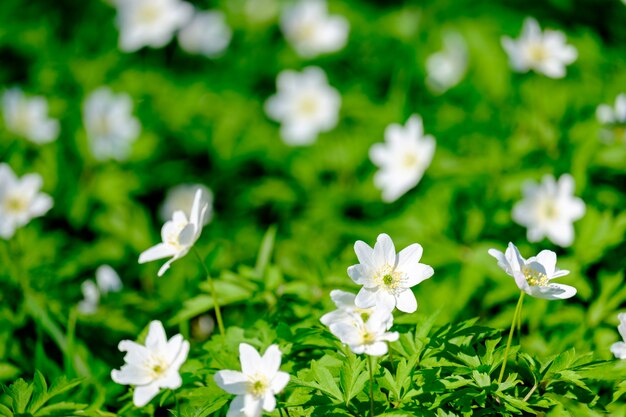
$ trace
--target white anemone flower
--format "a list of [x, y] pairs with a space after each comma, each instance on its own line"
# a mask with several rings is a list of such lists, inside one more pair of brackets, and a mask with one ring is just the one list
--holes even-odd
[[127, 159], [130, 154], [132, 145], [138, 138], [141, 128], [137, 119], [133, 117], [132, 112], [133, 105], [130, 95], [123, 93], [116, 94], [107, 87], [101, 87], [92, 92], [86, 100], [83, 106], [83, 120], [92, 153], [97, 160], [114, 159], [120, 161]]
[[92, 314], [96, 312], [100, 301], [101, 295], [105, 295], [112, 292], [118, 292], [122, 289], [123, 285], [119, 276], [115, 270], [108, 265], [101, 265], [96, 271], [96, 284], [91, 280], [84, 281], [81, 285], [81, 289], [83, 296], [83, 300], [80, 301], [78, 305], [78, 310], [84, 314]]
[[145, 345], [141, 345], [133, 341], [127, 340], [121, 341], [118, 346], [120, 351], [127, 352], [124, 358], [125, 364], [118, 370], [112, 370], [111, 375], [113, 381], [119, 384], [135, 386], [133, 396], [133, 403], [138, 407], [142, 407], [158, 394], [160, 388], [177, 389], [183, 384], [179, 373], [179, 369], [186, 359], [189, 351], [189, 343], [183, 339], [182, 335], [178, 334], [168, 340], [161, 321], [151, 321], [145, 341]]
[[280, 24], [285, 37], [299, 55], [305, 58], [311, 58], [320, 54], [336, 52], [344, 47], [347, 41], [349, 29], [349, 23], [344, 17], [337, 15], [328, 16], [327, 4], [325, 0], [300, 0], [295, 4], [286, 8], [281, 17]]
[[528, 180], [523, 187], [523, 200], [517, 203], [513, 208], [512, 217], [514, 221], [523, 226], [527, 227], [527, 237], [530, 242], [536, 242], [546, 237], [553, 243], [563, 247], [570, 246], [574, 239], [574, 231], [573, 222], [581, 218], [585, 212], [585, 205], [583, 200], [574, 196], [575, 181], [570, 174], [563, 174], [557, 182], [552, 175], [545, 175], [540, 185]]
[[211, 190], [202, 184], [181, 184], [168, 190], [163, 204], [160, 209], [160, 215], [162, 220], [166, 221], [172, 218], [175, 211], [183, 211], [188, 218], [191, 214], [190, 209], [193, 205], [194, 198], [197, 190], [201, 190], [202, 195], [200, 199], [208, 205], [202, 221], [203, 225], [207, 224], [211, 221], [213, 214], [213, 194]]
[[366, 354], [372, 356], [380, 356], [385, 355], [388, 351], [388, 347], [387, 342], [397, 341], [400, 335], [396, 332], [388, 332], [389, 323], [394, 321], [390, 311], [384, 310], [377, 310], [365, 320], [360, 318], [356, 325], [342, 321], [331, 324], [330, 329], [331, 333], [338, 337], [342, 343], [347, 344], [352, 351], [357, 354]]
[[453, 32], [449, 32], [444, 35], [443, 44], [443, 50], [435, 53], [428, 57], [426, 65], [427, 73], [426, 83], [430, 90], [437, 94], [441, 94], [458, 84], [463, 78], [467, 69], [468, 57], [467, 47], [463, 38], [459, 33]]
[[241, 372], [232, 370], [223, 370], [216, 373], [214, 379], [218, 386], [227, 392], [237, 396], [231, 403], [226, 417], [260, 417], [263, 411], [271, 412], [275, 409], [276, 403], [275, 395], [284, 389], [290, 378], [289, 374], [279, 370], [281, 363], [281, 353], [277, 345], [270, 345], [262, 357], [254, 347], [242, 342], [239, 346], [241, 368]]
[[498, 266], [505, 271], [508, 275], [513, 277], [519, 289], [534, 297], [550, 300], [571, 298], [576, 294], [577, 290], [573, 287], [568, 285], [551, 283], [553, 279], [568, 275], [569, 271], [565, 270], [561, 270], [556, 267], [557, 257], [553, 251], [543, 250], [537, 255], [526, 260], [521, 255], [518, 249], [513, 243], [509, 243], [508, 247], [504, 253], [492, 248], [487, 252], [498, 261]]
[[44, 97], [40, 96], [27, 97], [19, 88], [15, 87], [5, 91], [2, 97], [2, 104], [4, 121], [6, 126], [9, 131], [34, 143], [39, 144], [44, 144], [56, 140], [59, 134], [60, 127], [58, 121], [48, 117], [48, 105], [47, 101]]
[[178, 0], [117, 0], [117, 23], [120, 30], [119, 46], [123, 52], [133, 52], [145, 46], [160, 48], [170, 42], [175, 32], [183, 26], [191, 17], [193, 13], [193, 7], [188, 3]]
[[396, 307], [401, 311], [411, 313], [417, 310], [417, 302], [411, 288], [432, 276], [435, 272], [431, 266], [419, 262], [423, 252], [422, 246], [416, 243], [412, 244], [396, 254], [394, 245], [390, 237], [386, 234], [380, 234], [373, 249], [363, 241], [357, 241], [354, 246], [359, 264], [348, 267], [348, 274], [355, 283], [363, 286], [357, 295], [355, 301], [356, 306], [363, 308], [377, 307], [376, 309], [391, 311]]
[[610, 349], [611, 351], [617, 359], [626, 359], [626, 313], [621, 313], [617, 315], [620, 322], [618, 329], [620, 335], [623, 341], [617, 342], [613, 344]]
[[172, 220], [166, 222], [161, 230], [162, 242], [148, 249], [139, 255], [139, 264], [156, 260], [171, 257], [158, 271], [158, 276], [162, 276], [169, 268], [172, 263], [186, 255], [200, 236], [203, 227], [202, 220], [207, 209], [207, 204], [202, 198], [202, 191], [197, 189], [189, 217], [181, 210], [173, 212]]
[[80, 301], [78, 305], [78, 311], [86, 315], [93, 314], [97, 311], [99, 305], [100, 297], [100, 292], [96, 284], [91, 280], [85, 280], [81, 285], [81, 291], [83, 295], [83, 300]]
[[596, 111], [597, 120], [604, 126], [600, 137], [606, 140], [620, 139], [626, 141], [626, 94], [622, 93], [617, 96], [614, 108], [606, 104], [599, 105]]
[[370, 159], [379, 169], [374, 178], [375, 186], [382, 190], [382, 199], [389, 203], [395, 201], [418, 184], [432, 160], [436, 146], [435, 139], [430, 135], [424, 135], [422, 120], [419, 115], [412, 115], [404, 126], [397, 124], [392, 124], [387, 127], [384, 134], [385, 142], [372, 145], [369, 152]]
[[281, 71], [277, 79], [277, 94], [269, 98], [265, 104], [265, 111], [271, 119], [281, 123], [281, 137], [287, 145], [307, 145], [315, 142], [319, 133], [329, 131], [337, 125], [341, 98], [337, 90], [328, 85], [327, 79], [323, 70], [317, 67], [307, 67], [300, 73], [290, 70]]
[[502, 37], [502, 44], [509, 57], [510, 64], [515, 72], [527, 72], [532, 69], [551, 78], [563, 78], [566, 74], [566, 66], [574, 62], [578, 55], [576, 48], [566, 43], [566, 37], [562, 32], [553, 30], [546, 30], [542, 32], [538, 23], [534, 18], [528, 17], [524, 22], [522, 33], [519, 39], [515, 40], [508, 37]]
[[[343, 322], [351, 324], [355, 326], [362, 322], [364, 318], [371, 316], [374, 312], [376, 308], [361, 308], [355, 305], [356, 294], [340, 290], [333, 290], [330, 294], [331, 298], [336, 305], [337, 309], [322, 316], [320, 320], [322, 324], [329, 327], [336, 323]], [[393, 324], [392, 320], [387, 323], [386, 329], [389, 329]], [[389, 317], [392, 318], [391, 314]]]
[[228, 46], [232, 37], [232, 31], [226, 22], [226, 16], [220, 11], [209, 11], [205, 12], [195, 12], [192, 18], [181, 30], [178, 35], [178, 41], [182, 49], [191, 54], [201, 54], [210, 58], [216, 57], [222, 54]]
[[0, 238], [7, 240], [13, 237], [17, 229], [26, 225], [32, 218], [43, 216], [53, 206], [53, 200], [49, 195], [40, 192], [43, 181], [41, 176], [35, 173], [27, 174], [18, 179], [10, 166], [4, 163], [0, 163]]
[[111, 266], [107, 265], [102, 265], [96, 269], [96, 281], [100, 292], [104, 294], [114, 292], [119, 292], [123, 287], [122, 281], [117, 273]]

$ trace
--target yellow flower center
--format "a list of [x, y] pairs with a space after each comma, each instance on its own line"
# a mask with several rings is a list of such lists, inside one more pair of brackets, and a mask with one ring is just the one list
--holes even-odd
[[139, 10], [138, 14], [138, 18], [140, 22], [148, 24], [156, 22], [159, 18], [160, 12], [159, 8], [152, 5], [146, 5]]
[[548, 220], [556, 220], [559, 216], [559, 212], [558, 208], [553, 200], [545, 199], [539, 206], [539, 215], [541, 219]]
[[531, 60], [536, 63], [544, 61], [549, 57], [548, 49], [541, 43], [537, 42], [532, 44], [528, 48], [528, 55]]
[[10, 213], [17, 214], [21, 213], [27, 210], [28, 206], [28, 202], [25, 198], [20, 195], [13, 194], [15, 195], [8, 195], [4, 202], [4, 207], [6, 211]]
[[312, 115], [316, 113], [318, 109], [318, 104], [314, 97], [306, 96], [301, 98], [298, 104], [298, 109], [301, 114], [308, 115]]
[[403, 157], [402, 162], [402, 166], [406, 168], [411, 168], [419, 164], [419, 160], [416, 154], [412, 153], [406, 153]]
[[307, 41], [313, 39], [316, 31], [316, 25], [311, 22], [306, 22], [298, 25], [297, 29], [294, 33], [294, 37], [299, 41]]
[[534, 269], [526, 267], [522, 267], [522, 271], [527, 281], [530, 286], [538, 286], [543, 287], [549, 285], [549, 280], [547, 276], [543, 273]]
[[164, 375], [168, 368], [168, 363], [163, 357], [159, 356], [153, 356], [149, 359], [148, 366], [152, 379], [156, 379]]
[[378, 271], [375, 277], [376, 284], [390, 292], [392, 292], [399, 288], [404, 279], [404, 274], [395, 270], [391, 265], [386, 265]]
[[255, 397], [259, 398], [264, 396], [269, 387], [269, 382], [265, 376], [260, 374], [257, 374], [249, 379], [247, 386], [247, 391]]
[[371, 344], [375, 342], [376, 340], [376, 338], [374, 334], [370, 333], [367, 331], [363, 331], [362, 336], [363, 344]]

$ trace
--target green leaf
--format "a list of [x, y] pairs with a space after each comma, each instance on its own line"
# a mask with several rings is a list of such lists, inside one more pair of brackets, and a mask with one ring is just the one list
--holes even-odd
[[35, 414], [38, 409], [48, 400], [48, 388], [45, 379], [41, 373], [38, 370], [35, 372], [33, 384], [34, 386], [33, 395], [27, 409], [30, 414]]
[[365, 372], [366, 362], [353, 353], [348, 351], [347, 357], [340, 370], [339, 379], [342, 391], [343, 391], [343, 399], [346, 405], [349, 403], [352, 398], [362, 391], [368, 378], [368, 373]]
[[19, 379], [11, 385], [8, 389], [7, 393], [12, 400], [12, 405], [14, 413], [25, 413], [29, 402], [31, 398], [33, 390], [33, 385], [26, 383], [23, 379]]

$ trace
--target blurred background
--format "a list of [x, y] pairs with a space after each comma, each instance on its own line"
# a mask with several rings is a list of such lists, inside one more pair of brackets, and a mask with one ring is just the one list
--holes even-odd
[[[561, 281], [579, 288], [577, 297], [566, 301], [527, 300], [523, 316], [524, 349], [539, 356], [573, 347], [610, 359], [609, 346], [618, 339], [616, 314], [626, 305], [624, 274], [626, 219], [626, 141], [601, 139], [603, 126], [596, 118], [596, 108], [626, 90], [626, 5], [619, 0], [481, 1], [328, 1], [328, 14], [344, 17], [350, 26], [345, 46], [335, 51], [304, 58], [286, 38], [279, 21], [291, 3], [274, 0], [187, 1], [199, 10], [220, 11], [231, 34], [211, 57], [184, 50], [175, 36], [162, 47], [120, 50], [120, 5], [97, 0], [0, 1], [0, 87], [47, 98], [49, 117], [60, 121], [58, 139], [39, 146], [0, 126], [0, 158], [18, 174], [40, 173], [44, 191], [54, 198], [54, 206], [43, 218], [35, 219], [0, 246], [0, 380], [9, 381], [39, 369], [50, 375], [88, 376], [108, 386], [110, 369], [119, 364], [118, 340], [134, 337], [153, 318], [200, 342], [208, 336], [197, 329], [212, 313], [203, 273], [192, 255], [176, 262], [164, 277], [157, 278], [159, 263], [137, 264], [139, 253], [160, 241], [163, 205], [169, 190], [182, 184], [202, 184], [211, 191], [212, 215], [197, 244], [219, 284], [226, 324], [252, 328], [259, 319], [296, 326], [319, 326], [319, 316], [332, 307], [327, 293], [334, 288], [356, 291], [345, 270], [357, 261], [352, 246], [357, 239], [373, 245], [379, 232], [389, 233], [398, 250], [416, 241], [424, 247], [422, 262], [434, 266], [435, 276], [414, 288], [419, 306], [417, 313], [396, 320], [405, 324], [438, 312], [437, 324], [477, 317], [485, 324], [507, 329], [519, 290], [487, 253], [488, 248], [504, 249], [510, 240], [528, 257], [545, 248], [557, 251], [560, 267], [573, 272]], [[277, 92], [276, 77], [284, 70], [300, 71], [312, 65], [321, 68], [342, 99], [337, 124], [306, 146], [289, 146], [281, 137], [280, 125], [265, 113], [265, 101]], [[570, 173], [576, 181], [575, 194], [586, 202], [586, 215], [576, 223], [573, 246], [563, 249], [546, 240], [528, 244], [525, 228], [511, 221], [512, 206], [522, 198], [522, 182]], [[393, 203], [384, 202], [373, 180], [377, 168], [368, 157], [369, 147], [383, 141], [386, 126], [405, 122], [414, 113], [422, 116], [425, 132], [436, 138], [436, 152], [420, 183]], [[89, 95], [102, 86], [129, 96], [140, 131], [124, 160], [97, 158], [90, 147], [83, 108]], [[527, 16], [535, 17], [541, 26], [562, 31], [579, 54], [562, 79], [512, 71], [501, 43], [502, 35], [518, 39]], [[444, 91], [428, 83], [428, 59], [443, 48], [447, 32], [461, 35], [466, 53], [457, 83]], [[86, 314], [76, 308], [84, 296], [80, 287], [103, 263], [114, 267], [125, 289], [102, 297], [95, 311]], [[19, 262], [30, 291], [10, 278], [9, 263]]]

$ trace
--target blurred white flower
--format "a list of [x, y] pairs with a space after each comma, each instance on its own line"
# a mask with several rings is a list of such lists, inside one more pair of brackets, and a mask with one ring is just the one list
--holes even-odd
[[132, 145], [139, 135], [141, 128], [137, 119], [133, 117], [132, 112], [133, 105], [130, 95], [123, 93], [116, 94], [107, 87], [101, 87], [91, 93], [83, 105], [83, 120], [92, 153], [96, 159], [103, 160], [111, 158], [121, 161], [127, 159], [130, 154]]
[[603, 129], [601, 133], [601, 138], [609, 141], [615, 139], [626, 140], [626, 94], [622, 93], [617, 96], [614, 108], [606, 104], [599, 105], [596, 111], [597, 120], [603, 125]]
[[491, 249], [487, 252], [492, 256], [497, 259], [499, 267], [504, 270], [507, 274], [513, 277], [519, 289], [534, 297], [550, 300], [571, 298], [576, 294], [577, 290], [573, 287], [568, 285], [550, 283], [553, 279], [570, 274], [568, 270], [559, 270], [556, 266], [557, 258], [554, 252], [547, 250], [543, 250], [536, 256], [525, 260], [515, 245], [510, 242], [504, 254], [496, 249]]
[[419, 115], [412, 115], [404, 126], [397, 124], [392, 124], [387, 127], [384, 134], [385, 142], [372, 145], [369, 152], [370, 159], [379, 169], [374, 178], [375, 186], [382, 190], [382, 199], [386, 202], [393, 202], [417, 185], [431, 162], [436, 146], [435, 139], [430, 135], [424, 135], [422, 120]]
[[563, 174], [556, 183], [554, 176], [548, 175], [544, 176], [541, 183], [537, 184], [532, 181], [525, 182], [523, 189], [523, 199], [514, 206], [512, 216], [513, 220], [523, 226], [527, 227], [527, 237], [530, 242], [538, 242], [546, 236], [553, 243], [563, 247], [571, 245], [574, 239], [574, 231], [573, 222], [581, 218], [585, 212], [585, 205], [583, 201], [573, 195], [575, 186], [574, 180], [570, 174]]
[[197, 189], [202, 191], [201, 200], [208, 205], [201, 223], [204, 225], [208, 224], [212, 218], [213, 214], [213, 194], [209, 188], [201, 184], [182, 184], [169, 189], [166, 195], [165, 200], [160, 210], [160, 215], [163, 221], [170, 220], [176, 211], [183, 211], [188, 219], [191, 215], [191, 210]]
[[440, 94], [453, 87], [461, 81], [465, 74], [467, 67], [468, 56], [466, 43], [461, 35], [455, 32], [449, 32], [444, 35], [443, 44], [443, 50], [429, 56], [426, 63], [427, 75], [426, 84], [435, 93]]
[[172, 263], [186, 255], [200, 236], [203, 226], [202, 221], [208, 206], [207, 202], [202, 199], [202, 190], [197, 188], [189, 217], [181, 210], [175, 211], [172, 216], [172, 220], [166, 222], [161, 230], [162, 242], [148, 249], [140, 254], [139, 261], [140, 264], [160, 259], [171, 257], [158, 271], [158, 276], [162, 276], [169, 268]]
[[382, 356], [388, 352], [388, 347], [386, 342], [396, 341], [399, 337], [398, 332], [387, 332], [393, 322], [393, 318], [391, 312], [386, 310], [377, 310], [365, 320], [360, 317], [355, 325], [342, 321], [337, 322], [330, 325], [330, 331], [339, 338], [342, 343], [347, 344], [352, 351], [357, 354], [364, 353], [371, 356]]
[[277, 79], [277, 94], [269, 98], [265, 104], [265, 110], [269, 117], [281, 123], [281, 135], [285, 143], [289, 145], [307, 145], [315, 142], [319, 133], [329, 131], [337, 125], [341, 98], [337, 90], [328, 85], [326, 76], [323, 70], [317, 67], [307, 67], [300, 73], [290, 70], [281, 71]]
[[562, 32], [553, 30], [546, 30], [542, 32], [538, 23], [534, 18], [528, 17], [524, 22], [522, 33], [519, 39], [514, 40], [506, 36], [502, 38], [502, 44], [509, 57], [510, 63], [514, 71], [525, 72], [532, 70], [552, 78], [563, 78], [566, 74], [566, 66], [574, 62], [578, 56], [576, 48], [566, 44], [566, 37]]
[[119, 276], [115, 270], [108, 265], [101, 265], [96, 271], [96, 284], [91, 280], [84, 281], [81, 285], [81, 289], [83, 296], [83, 300], [80, 301], [78, 305], [78, 310], [84, 314], [92, 314], [96, 312], [98, 307], [101, 295], [104, 295], [111, 292], [118, 292], [122, 289], [123, 285]]
[[121, 50], [125, 52], [133, 52], [145, 46], [156, 48], [164, 47], [171, 40], [175, 31], [181, 28], [191, 17], [193, 13], [193, 7], [188, 3], [178, 0], [117, 0], [117, 22], [120, 32], [119, 45]]
[[180, 387], [182, 382], [179, 372], [180, 367], [186, 359], [189, 351], [189, 342], [185, 341], [179, 333], [168, 340], [161, 321], [151, 321], [144, 345], [128, 340], [121, 341], [118, 346], [120, 351], [127, 352], [124, 358], [125, 363], [120, 370], [112, 370], [111, 375], [113, 381], [119, 384], [135, 386], [133, 396], [133, 402], [138, 408], [145, 405], [156, 396], [161, 388], [176, 389]]
[[242, 371], [223, 370], [216, 373], [214, 379], [218, 386], [227, 392], [236, 395], [235, 399], [231, 402], [227, 417], [243, 416], [248, 417], [259, 417], [264, 411], [271, 412], [275, 409], [276, 403], [275, 395], [284, 389], [290, 378], [289, 374], [279, 370], [281, 363], [281, 353], [277, 345], [269, 346], [262, 357], [255, 348], [245, 343], [241, 343], [239, 347], [241, 367]]
[[182, 49], [189, 53], [196, 54], [201, 54], [207, 57], [215, 57], [220, 55], [228, 46], [232, 37], [232, 31], [227, 24], [225, 15], [220, 11], [208, 11], [206, 12], [195, 12], [192, 18], [181, 30], [178, 35], [178, 40]]
[[617, 359], [626, 359], [626, 313], [621, 313], [617, 315], [620, 322], [618, 329], [620, 335], [623, 341], [617, 342], [613, 344], [610, 349], [611, 351]]
[[348, 268], [348, 274], [355, 283], [363, 286], [357, 295], [355, 301], [356, 306], [363, 308], [376, 307], [376, 310], [383, 310], [392, 311], [396, 306], [400, 311], [411, 313], [417, 310], [417, 303], [411, 288], [432, 276], [434, 272], [431, 266], [419, 262], [423, 252], [422, 246], [416, 243], [407, 247], [397, 254], [391, 238], [386, 234], [380, 234], [373, 249], [363, 241], [357, 241], [354, 246], [359, 263]]
[[302, 0], [286, 8], [281, 17], [281, 28], [286, 38], [300, 56], [307, 58], [311, 58], [321, 54], [334, 52], [343, 48], [346, 44], [349, 30], [349, 23], [344, 17], [337, 15], [329, 16], [326, 0]]
[[[374, 313], [375, 309], [374, 307], [368, 308], [360, 308], [356, 306], [355, 301], [356, 295], [352, 293], [340, 290], [333, 290], [330, 294], [331, 298], [336, 305], [337, 309], [322, 316], [320, 320], [325, 326], [329, 327], [333, 324], [341, 322], [347, 323], [356, 326], [363, 321], [364, 318], [368, 317]], [[388, 329], [393, 325], [392, 319], [385, 328]], [[391, 314], [389, 317], [392, 318]]]
[[2, 99], [4, 121], [6, 126], [9, 131], [34, 143], [39, 144], [44, 144], [56, 140], [59, 134], [60, 127], [58, 121], [48, 117], [48, 104], [46, 99], [40, 96], [26, 97], [22, 91], [18, 88], [14, 87], [4, 92]]
[[18, 179], [10, 166], [4, 163], [0, 163], [0, 237], [7, 240], [13, 236], [17, 228], [23, 227], [33, 218], [42, 216], [53, 206], [53, 200], [49, 195], [40, 192], [43, 182], [42, 177], [38, 174], [27, 174]]
[[212, 334], [215, 329], [215, 321], [211, 315], [207, 314], [203, 314], [195, 318], [191, 323], [191, 331], [193, 339], [201, 340], [205, 340]]

